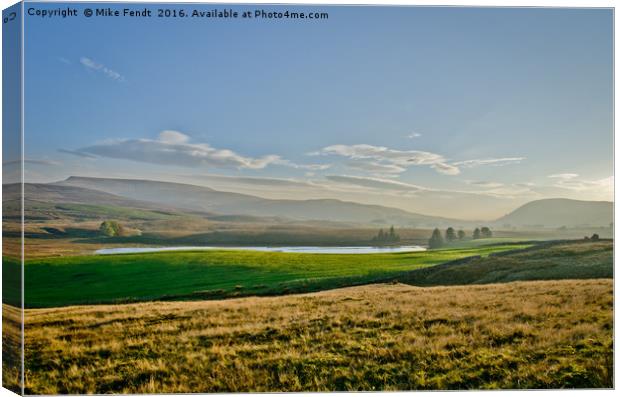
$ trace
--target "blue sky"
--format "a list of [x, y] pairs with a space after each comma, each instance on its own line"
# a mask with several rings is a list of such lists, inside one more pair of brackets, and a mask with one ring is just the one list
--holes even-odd
[[[25, 136], [27, 181], [55, 181], [74, 175], [143, 178], [180, 181], [275, 198], [308, 198], [329, 197], [394, 206], [417, 212], [467, 218], [492, 219], [527, 201], [548, 197], [612, 200], [612, 12], [608, 10], [385, 7], [285, 7], [295, 11], [328, 11], [328, 21], [179, 19], [91, 18], [44, 19], [26, 16], [26, 115]], [[195, 5], [183, 7], [209, 10], [217, 7]], [[239, 11], [258, 8], [253, 5], [232, 7]]]

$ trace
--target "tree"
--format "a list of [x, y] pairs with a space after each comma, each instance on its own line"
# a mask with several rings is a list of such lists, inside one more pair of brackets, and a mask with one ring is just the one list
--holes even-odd
[[483, 238], [491, 238], [492, 236], [492, 231], [487, 227], [482, 227], [481, 230], [481, 234]]
[[481, 232], [479, 228], [476, 228], [473, 233], [473, 239], [480, 239], [481, 237]]
[[99, 228], [100, 232], [105, 236], [109, 237], [120, 236], [124, 235], [124, 230], [123, 226], [116, 221], [105, 221], [101, 223]]
[[392, 243], [397, 242], [400, 240], [400, 236], [396, 233], [395, 234], [395, 230], [393, 226], [391, 226], [389, 230], [386, 232], [383, 231], [383, 229], [380, 229], [377, 235], [372, 238], [373, 243], [374, 242], [381, 243]]
[[440, 232], [438, 228], [435, 228], [430, 239], [429, 240], [429, 248], [432, 249], [438, 248], [442, 247], [444, 242]]
[[450, 228], [446, 229], [445, 235], [446, 237], [446, 241], [451, 242], [457, 239], [457, 237], [455, 231], [453, 227], [448, 227]]
[[598, 241], [599, 239], [599, 235], [596, 233], [595, 233], [591, 236], [590, 240], [594, 241]]
[[462, 229], [458, 231], [457, 235], [459, 240], [463, 240], [464, 239], [466, 235], [464, 231]]

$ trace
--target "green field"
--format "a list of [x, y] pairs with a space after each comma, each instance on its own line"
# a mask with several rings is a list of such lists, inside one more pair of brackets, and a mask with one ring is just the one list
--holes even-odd
[[417, 286], [452, 285], [483, 284], [533, 280], [585, 279], [608, 278], [613, 278], [613, 240], [595, 242], [579, 241], [542, 243], [521, 252], [494, 255], [471, 260], [466, 263], [444, 265], [415, 270], [398, 277], [398, 281]]
[[[507, 243], [487, 246], [408, 253], [353, 255], [278, 253], [249, 251], [197, 251], [138, 254], [98, 255], [35, 259], [27, 261], [25, 267], [25, 303], [27, 307], [48, 307], [83, 304], [111, 303], [169, 299], [212, 299], [251, 295], [271, 295], [315, 291], [377, 281], [415, 269], [434, 265], [465, 257], [525, 248], [530, 245], [524, 243]], [[19, 263], [4, 257], [5, 271], [16, 272]]]

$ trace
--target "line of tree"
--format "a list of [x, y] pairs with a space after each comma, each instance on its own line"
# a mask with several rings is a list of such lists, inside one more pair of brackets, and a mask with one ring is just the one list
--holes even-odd
[[491, 238], [493, 235], [491, 230], [487, 227], [483, 227], [481, 228], [476, 228], [473, 233], [473, 239], [487, 238]]
[[[461, 229], [457, 231], [452, 227], [448, 227], [445, 232], [443, 236], [441, 232], [438, 228], [435, 228], [429, 240], [429, 246], [431, 249], [443, 247], [446, 243], [450, 243], [458, 240], [464, 240], [466, 237], [466, 233]], [[489, 227], [484, 227], [480, 228], [476, 228], [473, 232], [472, 239], [488, 238], [492, 237], [492, 232]]]
[[384, 232], [383, 229], [380, 229], [377, 235], [372, 238], [372, 241], [376, 243], [394, 243], [400, 241], [400, 237], [395, 231], [394, 227], [392, 226], [387, 230], [389, 231]]

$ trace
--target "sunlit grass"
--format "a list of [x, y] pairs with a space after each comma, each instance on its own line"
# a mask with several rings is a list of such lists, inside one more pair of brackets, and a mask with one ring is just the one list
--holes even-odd
[[[312, 254], [245, 251], [210, 251], [166, 252], [142, 254], [98, 255], [47, 258], [28, 260], [25, 266], [25, 298], [27, 307], [48, 307], [64, 305], [139, 301], [159, 299], [191, 299], [218, 298], [251, 295], [267, 295], [314, 291], [370, 282], [407, 271], [437, 264], [464, 257], [524, 248], [529, 245], [515, 243], [508, 244], [412, 253], [368, 254]], [[15, 261], [5, 257], [4, 264], [9, 269], [19, 267]]]
[[612, 387], [613, 333], [613, 281], [608, 279], [522, 282], [474, 286], [420, 288], [404, 285], [382, 284], [326, 291], [317, 294], [195, 302], [157, 302], [137, 304], [26, 310], [26, 394], [84, 393], [144, 393], [250, 391], [404, 390], [427, 389], [541, 388]]

